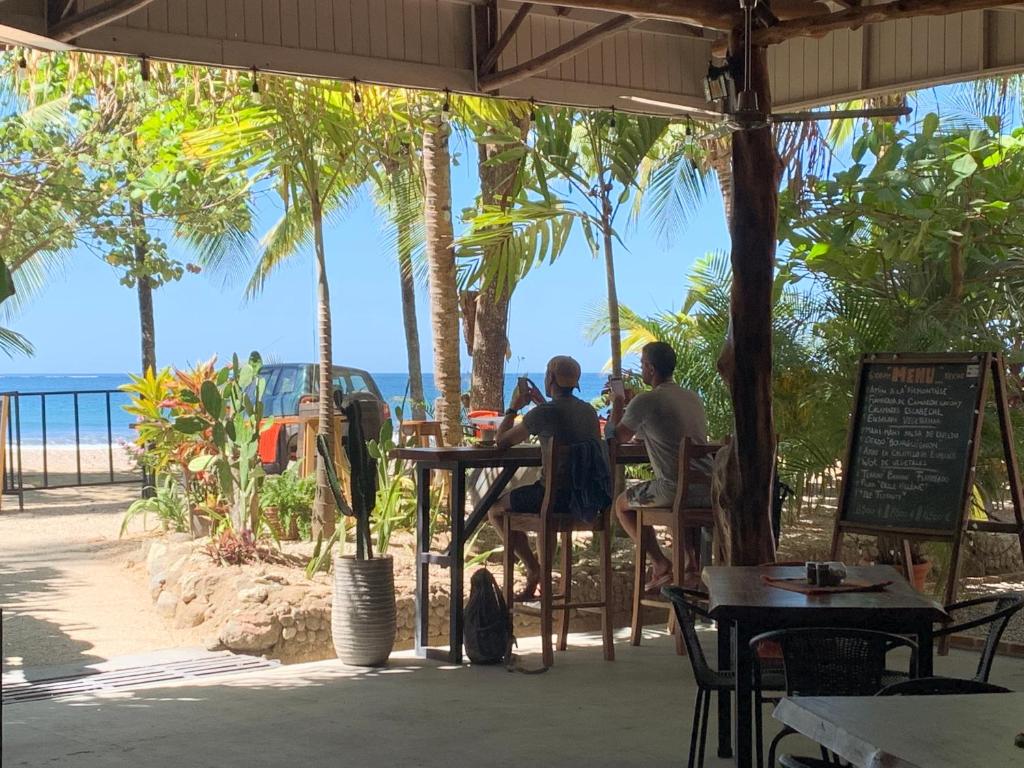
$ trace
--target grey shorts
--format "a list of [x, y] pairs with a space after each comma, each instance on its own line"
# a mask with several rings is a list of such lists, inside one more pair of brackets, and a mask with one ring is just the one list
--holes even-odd
[[[676, 484], [661, 478], [656, 478], [651, 480], [633, 481], [626, 489], [626, 497], [631, 507], [670, 507], [674, 503], [676, 491]], [[707, 487], [703, 485], [691, 487], [690, 496], [686, 504], [695, 507], [710, 507], [710, 499]]]

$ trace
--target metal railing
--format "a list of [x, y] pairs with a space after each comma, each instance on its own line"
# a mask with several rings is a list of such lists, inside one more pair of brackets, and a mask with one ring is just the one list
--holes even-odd
[[[124, 393], [114, 389], [93, 389], [38, 392], [0, 392], [0, 396], [9, 397], [8, 425], [5, 435], [0, 436], [6, 443], [0, 492], [18, 497], [19, 509], [23, 509], [25, 492], [61, 488], [139, 483], [145, 484], [146, 479], [141, 471], [116, 470], [114, 458], [115, 441], [113, 411], [112, 396], [124, 397]], [[47, 405], [58, 398], [69, 398], [72, 409], [75, 459], [73, 471], [51, 470], [50, 453], [54, 440], [54, 430], [49, 418]], [[91, 446], [106, 449], [106, 468], [83, 470], [82, 417], [81, 399], [86, 397], [102, 397], [105, 420], [105, 439], [100, 443], [92, 442]], [[24, 440], [25, 428], [37, 425], [41, 451], [41, 469], [35, 466], [26, 469], [23, 454], [30, 447]], [[33, 419], [27, 412], [38, 399], [38, 419]], [[59, 432], [64, 437], [68, 436], [66, 427]]]

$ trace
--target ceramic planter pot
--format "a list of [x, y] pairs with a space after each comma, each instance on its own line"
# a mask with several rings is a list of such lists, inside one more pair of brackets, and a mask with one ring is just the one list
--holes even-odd
[[[910, 581], [913, 587], [919, 592], [924, 592], [926, 579], [932, 567], [932, 563], [929, 559], [922, 562], [912, 564]], [[901, 565], [896, 568], [905, 575], [905, 568]]]
[[333, 642], [338, 658], [349, 666], [378, 666], [386, 664], [394, 645], [396, 630], [396, 612], [393, 561], [390, 556], [358, 561], [353, 555], [334, 558], [334, 582], [332, 612], [332, 628]]

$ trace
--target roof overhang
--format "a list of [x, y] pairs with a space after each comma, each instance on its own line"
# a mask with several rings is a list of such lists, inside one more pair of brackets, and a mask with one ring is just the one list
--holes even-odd
[[[723, 50], [729, 27], [739, 19], [738, 0], [545, 0], [529, 4], [501, 0], [0, 0], [0, 42], [55, 50], [63, 47], [200, 64], [472, 93], [484, 93], [556, 103], [674, 115], [716, 113], [704, 98], [703, 81], [709, 61]], [[961, 0], [773, 0], [772, 15], [755, 35], [767, 36], [774, 107], [779, 110], [803, 109], [877, 94], [1024, 71], [1024, 5]], [[892, 10], [919, 15], [879, 21]], [[775, 43], [782, 29], [790, 38]]]

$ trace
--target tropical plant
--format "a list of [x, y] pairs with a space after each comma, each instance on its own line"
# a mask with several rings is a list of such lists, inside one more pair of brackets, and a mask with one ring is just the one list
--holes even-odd
[[[791, 249], [785, 269], [789, 280], [822, 303], [827, 313], [814, 327], [813, 363], [819, 371], [813, 396], [816, 417], [841, 425], [850, 409], [856, 365], [861, 353], [873, 351], [1002, 351], [1009, 367], [1010, 402], [1020, 402], [1024, 353], [1024, 129], [1001, 134], [997, 119], [989, 119], [985, 128], [942, 130], [937, 115], [926, 115], [915, 133], [884, 124], [869, 125], [853, 143], [853, 166], [812, 184], [805, 198], [783, 195], [781, 236]], [[996, 418], [985, 419], [978, 480], [987, 504], [993, 504], [1005, 494]], [[843, 447], [843, 430], [837, 429], [825, 453], [838, 457]], [[1016, 429], [1024, 425], [1024, 414], [1018, 406], [1011, 409]]]
[[131, 396], [125, 410], [136, 417], [134, 442], [139, 451], [139, 461], [155, 474], [180, 476], [193, 509], [203, 513], [217, 522], [240, 530], [247, 527], [256, 530], [258, 521], [258, 496], [264, 473], [258, 453], [259, 432], [270, 423], [263, 421], [262, 398], [265, 382], [256, 375], [262, 363], [255, 353], [244, 365], [234, 356], [231, 365], [218, 369], [214, 358], [187, 371], [161, 371], [132, 377], [131, 382], [120, 388]]
[[177, 532], [185, 532], [189, 531], [191, 511], [187, 496], [183, 491], [180, 482], [170, 474], [165, 474], [159, 486], [149, 488], [153, 495], [136, 500], [131, 504], [124, 515], [119, 533], [119, 538], [124, 536], [131, 521], [141, 515], [143, 519], [143, 526], [146, 527], [148, 515], [152, 513], [159, 519], [162, 529]]
[[205, 550], [208, 556], [218, 565], [241, 565], [258, 561], [273, 561], [279, 559], [274, 550], [265, 542], [261, 542], [252, 531], [248, 529], [237, 530], [226, 529], [211, 538], [207, 544]]
[[376, 540], [376, 552], [382, 556], [386, 554], [394, 531], [411, 531], [415, 523], [416, 506], [415, 487], [410, 469], [405, 460], [390, 458], [391, 452], [398, 447], [394, 439], [392, 422], [388, 420], [383, 423], [379, 437], [368, 442], [367, 448], [370, 455], [377, 463], [377, 489], [371, 523]]
[[71, 52], [32, 56], [24, 69], [14, 67], [7, 56], [12, 89], [18, 96], [23, 110], [7, 117], [0, 126], [5, 183], [1, 204], [0, 251], [12, 272], [37, 268], [79, 245], [94, 252], [115, 269], [122, 284], [137, 291], [139, 305], [143, 372], [156, 367], [153, 290], [199, 269], [172, 256], [168, 245], [173, 239], [201, 254], [227, 254], [245, 246], [250, 221], [248, 177], [241, 173], [228, 174], [217, 184], [209, 184], [196, 161], [184, 155], [181, 134], [197, 127], [211, 110], [214, 75], [171, 64], [148, 64], [149, 79], [143, 83], [136, 67], [112, 58]]
[[296, 466], [292, 464], [282, 474], [265, 476], [261, 490], [259, 502], [265, 518], [268, 510], [275, 511], [282, 529], [287, 532], [294, 527], [301, 539], [309, 539], [311, 535], [311, 512], [315, 494], [315, 478], [311, 476], [301, 477]]
[[[621, 336], [614, 261], [614, 243], [619, 237], [615, 227], [618, 215], [640, 187], [645, 158], [653, 151], [670, 123], [665, 119], [615, 113], [561, 109], [541, 109], [534, 111], [535, 123], [528, 142], [505, 153], [507, 157], [528, 153], [531, 179], [524, 187], [524, 199], [510, 209], [490, 208], [472, 218], [472, 230], [460, 238], [461, 256], [475, 260], [474, 275], [480, 274], [486, 283], [494, 280], [511, 285], [535, 265], [558, 258], [574, 223], [578, 221], [594, 258], [603, 257], [607, 284], [608, 324], [613, 374], [621, 375]], [[680, 163], [676, 171], [689, 174], [695, 188], [701, 188], [704, 182], [696, 165]], [[485, 248], [491, 255], [483, 259]]]
[[258, 451], [260, 431], [271, 424], [263, 419], [262, 400], [266, 381], [257, 375], [262, 361], [254, 354], [243, 366], [234, 355], [231, 365], [218, 371], [216, 379], [203, 381], [199, 393], [201, 409], [189, 416], [178, 416], [174, 422], [174, 429], [187, 435], [201, 435], [205, 451], [189, 461], [188, 472], [208, 474], [216, 478], [221, 501], [229, 508], [234, 530], [258, 530], [259, 498], [264, 472]]
[[[474, 210], [462, 214], [468, 220], [489, 210], [506, 213], [523, 199], [522, 194], [526, 179], [525, 166], [527, 155], [519, 151], [529, 132], [529, 104], [514, 101], [461, 97], [455, 101], [454, 110], [458, 124], [468, 130], [476, 144], [478, 159], [477, 167], [480, 189]], [[471, 330], [466, 333], [472, 363], [469, 409], [504, 410], [504, 369], [509, 348], [508, 333], [509, 307], [516, 282], [493, 280], [488, 282], [480, 281], [463, 286], [463, 303], [464, 321]], [[496, 246], [482, 249], [481, 261], [499, 257]]]
[[[369, 164], [363, 154], [361, 139], [365, 127], [350, 86], [328, 81], [264, 78], [258, 104], [226, 100], [216, 126], [189, 134], [184, 140], [191, 154], [205, 161], [211, 186], [231, 178], [241, 166], [256, 180], [273, 183], [285, 207], [281, 217], [262, 239], [262, 250], [246, 291], [250, 296], [260, 291], [271, 274], [286, 260], [312, 245], [316, 269], [319, 363], [318, 433], [330, 443], [333, 432], [332, 369], [332, 339], [329, 286], [324, 241], [324, 219], [340, 213], [349, 199], [367, 179]], [[317, 460], [317, 493], [314, 509], [314, 530], [330, 537], [335, 523], [324, 461]]]

